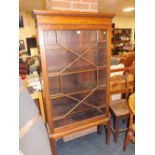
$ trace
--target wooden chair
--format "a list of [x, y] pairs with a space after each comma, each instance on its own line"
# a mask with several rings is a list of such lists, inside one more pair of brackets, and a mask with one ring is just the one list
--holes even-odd
[[134, 121], [135, 111], [135, 93], [131, 94], [133, 95], [130, 95], [128, 102], [129, 107], [130, 111], [130, 119], [129, 126], [125, 141], [123, 148], [123, 151], [125, 151], [127, 146], [129, 142], [130, 141], [134, 143], [135, 143], [135, 125]]
[[[114, 134], [114, 142], [117, 143], [118, 138], [118, 134], [121, 132], [127, 131], [127, 128], [120, 129], [119, 126], [120, 121], [126, 119], [128, 122], [129, 116], [129, 114], [128, 99], [129, 90], [128, 85], [128, 75], [125, 71], [124, 74], [125, 75], [121, 75], [115, 76], [110, 78], [110, 89], [111, 95], [118, 93], [122, 94], [121, 95], [121, 98], [113, 101], [111, 101], [110, 106], [110, 111], [112, 118], [113, 116], [114, 122], [114, 129], [111, 125], [111, 128]], [[116, 70], [111, 70], [111, 72], [116, 72]], [[117, 71], [121, 71], [119, 70], [117, 69]]]

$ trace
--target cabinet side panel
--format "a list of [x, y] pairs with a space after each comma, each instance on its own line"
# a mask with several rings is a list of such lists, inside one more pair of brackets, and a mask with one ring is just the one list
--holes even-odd
[[43, 86], [43, 96], [45, 99], [45, 106], [47, 121], [48, 125], [51, 131], [52, 130], [53, 130], [52, 112], [52, 109], [51, 104], [52, 104], [50, 99], [49, 88], [49, 84], [47, 70], [46, 56], [45, 53], [44, 39], [43, 35], [44, 36], [42, 27], [39, 24], [38, 27], [38, 36], [40, 49], [41, 63], [42, 72]]

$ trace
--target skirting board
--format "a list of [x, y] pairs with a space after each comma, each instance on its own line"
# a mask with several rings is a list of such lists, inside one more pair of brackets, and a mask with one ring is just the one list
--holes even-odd
[[97, 127], [92, 127], [92, 128], [82, 131], [72, 134], [68, 136], [65, 136], [63, 139], [64, 143], [65, 142], [78, 138], [92, 133], [97, 132]]

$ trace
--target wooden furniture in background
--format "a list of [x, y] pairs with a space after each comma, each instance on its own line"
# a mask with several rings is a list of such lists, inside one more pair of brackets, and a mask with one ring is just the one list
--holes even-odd
[[120, 53], [121, 52], [127, 51], [131, 51], [132, 49], [133, 48], [129, 46], [131, 38], [131, 29], [123, 28], [113, 28], [113, 35], [112, 42], [114, 47], [113, 50], [113, 55], [116, 55]]
[[[135, 88], [135, 52], [128, 52], [127, 54], [114, 56], [113, 59], [116, 59], [119, 63], [120, 64], [124, 64], [124, 66], [125, 66], [123, 70], [128, 73], [128, 84], [130, 85], [128, 85], [130, 89], [130, 92], [133, 92]], [[115, 71], [116, 70], [116, 73], [118, 71], [120, 70], [120, 71], [123, 69], [116, 69], [115, 70], [114, 70], [111, 72], [115, 72]]]
[[43, 98], [41, 90], [40, 91], [36, 91], [32, 86], [29, 86], [29, 82], [26, 80], [22, 80], [23, 84], [22, 86], [24, 87], [21, 89], [27, 89], [31, 96], [34, 101], [38, 101], [36, 102], [37, 104], [37, 106], [39, 110], [43, 123], [45, 124], [46, 120], [44, 106]]
[[[114, 134], [114, 140], [117, 144], [118, 138], [118, 134], [127, 130], [127, 128], [121, 129], [119, 127], [120, 121], [125, 119], [128, 120], [129, 116], [129, 109], [127, 103], [129, 91], [128, 82], [128, 76], [126, 71], [125, 70], [124, 75], [116, 75], [110, 78], [110, 92], [111, 96], [113, 94], [121, 93], [122, 97], [121, 99], [116, 99], [118, 100], [111, 101], [110, 106], [110, 112], [114, 120], [114, 129], [111, 125], [111, 128]], [[116, 70], [111, 70], [111, 72], [119, 72], [126, 69], [114, 69]]]
[[96, 126], [98, 127], [98, 133], [100, 133], [100, 126], [105, 125], [107, 133], [106, 138], [107, 145], [110, 141], [110, 117], [109, 113], [110, 89], [109, 81], [110, 69], [111, 38], [111, 27], [113, 15], [115, 14], [92, 13], [53, 11], [46, 11], [34, 10], [36, 18], [40, 48], [42, 70], [43, 88], [43, 95], [45, 99], [48, 132], [50, 137], [52, 150], [54, 155], [56, 154], [56, 140], [68, 135]]
[[45, 118], [44, 107], [43, 103], [42, 94], [41, 92], [33, 92], [31, 95], [31, 96], [35, 101], [37, 99], [39, 104], [39, 108], [43, 122], [44, 124], [45, 122]]
[[130, 67], [135, 60], [135, 52], [131, 51], [131, 52], [126, 53], [128, 54], [121, 55], [119, 56], [120, 60], [119, 63], [121, 63], [125, 65], [125, 67]]
[[126, 137], [125, 142], [123, 148], [124, 152], [125, 151], [127, 146], [129, 142], [130, 141], [134, 143], [135, 143], [135, 125], [134, 121], [135, 111], [135, 93], [134, 93], [130, 95], [128, 102], [129, 107], [130, 111], [130, 117], [129, 126]]

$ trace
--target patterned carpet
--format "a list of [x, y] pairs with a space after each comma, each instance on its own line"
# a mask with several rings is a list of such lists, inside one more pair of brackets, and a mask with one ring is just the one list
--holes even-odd
[[103, 127], [102, 131], [103, 130], [101, 135], [96, 134], [98, 133], [93, 133], [79, 138], [68, 142], [58, 141], [57, 144], [57, 155], [134, 155], [135, 153], [135, 145], [131, 143], [130, 142], [125, 152], [123, 152], [123, 145], [125, 137], [125, 133], [120, 133], [118, 139], [118, 144], [114, 143], [113, 136], [112, 132], [111, 131], [111, 136], [110, 138], [111, 140], [109, 145], [106, 145], [105, 140], [105, 131]]

